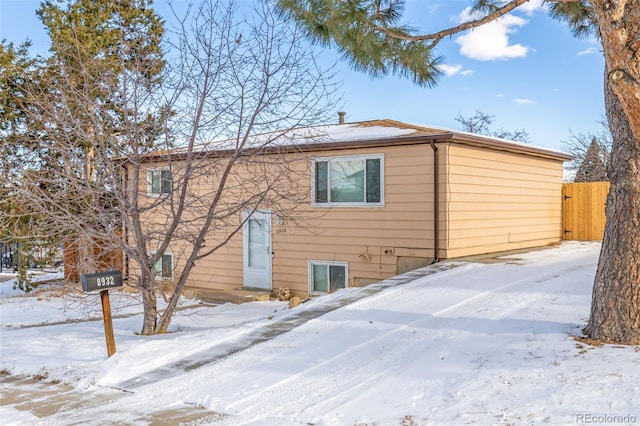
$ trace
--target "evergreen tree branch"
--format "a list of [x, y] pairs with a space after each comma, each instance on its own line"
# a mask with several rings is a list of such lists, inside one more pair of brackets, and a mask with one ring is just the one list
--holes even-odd
[[[431, 48], [435, 47], [443, 38], [471, 29], [478, 27], [493, 21], [505, 15], [523, 4], [528, 2], [530, 0], [513, 0], [500, 7], [495, 9], [486, 15], [480, 18], [465, 22], [459, 25], [436, 32], [436, 33], [412, 36], [406, 40], [414, 42], [425, 41], [431, 41], [427, 47]], [[388, 36], [393, 36], [391, 32]]]
[[[502, 17], [531, 0], [474, 0], [470, 9], [481, 16], [453, 27], [432, 33], [421, 34], [415, 29], [397, 24], [403, 16], [404, 0], [277, 0], [276, 9], [283, 16], [295, 21], [312, 41], [325, 46], [336, 46], [345, 60], [349, 62], [354, 69], [365, 72], [374, 77], [392, 74], [410, 78], [416, 85], [433, 87], [442, 73], [437, 67], [443, 59], [435, 54], [434, 48], [446, 37], [484, 25]], [[576, 7], [582, 12], [589, 7], [584, 4], [584, 0], [547, 0], [569, 5], [571, 10]], [[570, 22], [566, 8], [558, 8], [557, 18]], [[580, 26], [584, 24], [584, 19], [579, 19]], [[579, 24], [570, 25], [574, 28]]]

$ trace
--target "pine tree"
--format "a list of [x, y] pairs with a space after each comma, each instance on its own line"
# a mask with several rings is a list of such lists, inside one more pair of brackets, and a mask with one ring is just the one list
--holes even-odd
[[607, 180], [605, 163], [603, 159], [603, 149], [598, 142], [596, 138], [593, 138], [584, 158], [583, 159], [576, 173], [574, 182], [590, 182], [605, 181]]
[[[598, 157], [602, 160], [603, 166], [603, 172], [604, 180], [608, 180], [607, 175], [607, 170], [610, 164], [610, 160], [613, 143], [607, 120], [605, 118], [598, 121], [599, 125], [601, 126], [601, 130], [597, 131], [592, 131], [585, 133], [574, 133], [573, 131], [568, 139], [562, 141], [562, 149], [573, 157], [572, 161], [565, 166], [568, 170], [572, 170], [576, 173], [581, 166], [591, 147], [593, 140], [596, 139], [599, 149]], [[595, 147], [591, 149], [595, 152]]]
[[[127, 99], [133, 91], [150, 93], [160, 82], [164, 66], [161, 42], [164, 31], [162, 21], [150, 6], [151, 0], [75, 0], [71, 1], [45, 1], [37, 12], [51, 39], [50, 55], [29, 57], [29, 42], [17, 47], [3, 42], [0, 48], [0, 96], [2, 100], [0, 128], [0, 164], [2, 168], [0, 186], [7, 195], [0, 204], [0, 221], [5, 239], [24, 241], [23, 248], [34, 242], [48, 243], [56, 249], [66, 237], [84, 238], [84, 270], [93, 269], [93, 242], [96, 234], [112, 229], [122, 222], [117, 211], [107, 212], [113, 202], [113, 182], [105, 182], [111, 171], [96, 166], [100, 156], [117, 156], [127, 145], [126, 133], [145, 139], [145, 146], [152, 147], [163, 117], [152, 109], [142, 119], [129, 109]], [[83, 216], [81, 212], [97, 208], [104, 210], [103, 220], [70, 219]]]
[[[62, 92], [78, 94], [82, 96], [63, 96], [64, 103], [58, 112], [67, 115], [85, 129], [77, 142], [79, 148], [85, 151], [87, 158], [85, 169], [86, 179], [96, 170], [94, 163], [96, 139], [102, 135], [116, 133], [117, 129], [127, 126], [133, 112], [126, 110], [126, 91], [141, 90], [149, 91], [160, 83], [165, 63], [161, 45], [164, 29], [162, 20], [151, 7], [152, 0], [124, 0], [115, 2], [110, 0], [75, 0], [68, 3], [66, 8], [61, 8], [58, 1], [49, 0], [43, 3], [37, 13], [45, 26], [51, 42], [49, 65], [52, 70], [52, 84], [61, 87]], [[153, 128], [161, 118], [151, 116], [147, 125]], [[115, 144], [109, 143], [113, 155], [118, 154]], [[94, 108], [86, 108], [89, 102]], [[53, 92], [54, 97], [62, 94]]]

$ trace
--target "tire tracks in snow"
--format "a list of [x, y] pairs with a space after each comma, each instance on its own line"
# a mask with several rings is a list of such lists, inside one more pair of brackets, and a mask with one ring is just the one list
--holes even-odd
[[[411, 275], [415, 281], [407, 285], [393, 278], [377, 292], [367, 293], [359, 299], [337, 304], [316, 319], [308, 318], [277, 334], [290, 333], [286, 341], [278, 338], [271, 338], [257, 345], [253, 343], [201, 367], [173, 377], [166, 378], [156, 377], [154, 381], [136, 387], [134, 394], [103, 405], [63, 413], [50, 419], [55, 424], [69, 424], [67, 420], [100, 418], [100, 414], [110, 412], [112, 420], [120, 419], [124, 422], [142, 412], [164, 409], [179, 402], [216, 410], [224, 417], [215, 424], [245, 424], [266, 419], [292, 420], [304, 418], [304, 423], [317, 407], [327, 407], [327, 412], [343, 404], [341, 396], [355, 388], [365, 392], [370, 385], [401, 365], [389, 366], [395, 357], [402, 361], [404, 352], [420, 350], [432, 356], [448, 342], [446, 328], [461, 320], [461, 316], [475, 312], [488, 301], [502, 298], [500, 304], [504, 305], [522, 290], [552, 280], [558, 273], [542, 273], [505, 284], [495, 283], [479, 283], [478, 291], [446, 306], [432, 306], [433, 310], [422, 312], [414, 319], [395, 327], [381, 321], [371, 324], [366, 318], [371, 309], [401, 298], [411, 304], [414, 292], [430, 290], [436, 294], [440, 287], [452, 282], [458, 274], [469, 270], [465, 267], [459, 267], [422, 278], [415, 274]], [[282, 349], [292, 346], [298, 349], [297, 356], [305, 357], [317, 334], [339, 329], [340, 320], [354, 316], [361, 315], [354, 323], [376, 333], [373, 337], [366, 333], [363, 342], [344, 342], [344, 349], [283, 378], [276, 377], [265, 386], [258, 384], [261, 374], [277, 374], [264, 370], [282, 361]], [[519, 269], [522, 274], [527, 273], [527, 263], [516, 265], [496, 264], [484, 269], [488, 275]], [[569, 272], [577, 267], [560, 268], [560, 274]], [[433, 318], [438, 318], [437, 327], [433, 327]], [[213, 383], [216, 387], [213, 392], [207, 391]], [[347, 305], [344, 311], [335, 309]], [[503, 296], [511, 291], [510, 299]], [[256, 363], [256, 351], [260, 357]], [[370, 357], [373, 350], [377, 356]], [[462, 320], [473, 321], [473, 317]]]
[[[233, 369], [223, 368], [215, 368], [222, 362], [235, 359], [253, 351], [262, 343], [268, 343], [272, 338], [285, 333], [297, 330], [299, 326], [325, 314], [364, 298], [372, 297], [392, 287], [400, 287], [421, 277], [453, 272], [463, 263], [457, 262], [447, 262], [423, 268], [390, 278], [360, 289], [355, 293], [340, 297], [336, 300], [296, 313], [266, 326], [267, 331], [259, 329], [247, 336], [245, 344], [235, 342], [237, 336], [233, 336], [225, 342], [224, 349], [208, 356], [200, 352], [188, 359], [181, 360], [157, 370], [157, 374], [149, 373], [108, 387], [129, 393], [109, 401], [61, 412], [42, 420], [39, 424], [48, 425], [68, 425], [72, 424], [93, 425], [102, 425], [105, 412], [111, 421], [128, 425], [132, 418], [137, 419], [142, 418], [145, 412], [157, 412], [176, 405], [186, 393], [193, 389], [193, 383], [213, 383], [228, 379], [236, 373]], [[207, 375], [210, 379], [204, 380], [203, 373], [204, 369], [216, 371]], [[276, 349], [268, 359], [276, 359], [280, 356]], [[201, 407], [199, 403], [185, 402], [186, 406]], [[225, 414], [208, 412], [217, 418]]]
[[[434, 318], [442, 318], [437, 322], [439, 330], [446, 329], [455, 322], [472, 322], [474, 318], [459, 318], [477, 312], [480, 307], [500, 298], [499, 305], [510, 305], [513, 301], [522, 299], [523, 290], [534, 289], [560, 275], [584, 268], [586, 265], [564, 267], [558, 272], [537, 274], [488, 289], [451, 305], [424, 315], [397, 328], [393, 328], [365, 341], [348, 347], [344, 350], [296, 373], [234, 400], [220, 408], [229, 415], [222, 424], [243, 423], [282, 416], [298, 416], [304, 413], [306, 407], [328, 405], [339, 399], [344, 392], [352, 393], [354, 388], [364, 388], [381, 375], [389, 372], [388, 361], [406, 351], [417, 350], [416, 345], [432, 354], [447, 343], [447, 339], [437, 333], [431, 341], [416, 340], [410, 339], [415, 330], [429, 330]], [[405, 298], [418, 284], [399, 288], [355, 302], [348, 309], [359, 309], [380, 303], [380, 299]], [[325, 321], [339, 321], [340, 314], [336, 312], [308, 323], [301, 332], [311, 333]], [[374, 363], [370, 361], [370, 355], [376, 348], [393, 348], [389, 351], [377, 351]], [[457, 270], [444, 275], [439, 275], [437, 279], [442, 280], [463, 271]], [[333, 366], [329, 375], [324, 371], [326, 366]], [[530, 300], [542, 297], [539, 293], [535, 296], [526, 296]], [[338, 392], [333, 391], [327, 396], [329, 388], [343, 390]], [[518, 265], [511, 268], [522, 268], [526, 271], [526, 265]]]

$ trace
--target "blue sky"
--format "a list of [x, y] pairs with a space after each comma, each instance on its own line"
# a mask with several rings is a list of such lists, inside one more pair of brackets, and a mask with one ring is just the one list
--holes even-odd
[[[556, 149], [562, 149], [561, 141], [569, 139], [571, 133], [587, 133], [600, 130], [599, 120], [604, 116], [602, 85], [604, 62], [599, 44], [594, 40], [575, 39], [565, 25], [551, 19], [537, 0], [533, 0], [496, 23], [443, 40], [437, 52], [444, 57], [447, 65], [437, 87], [431, 89], [415, 87], [410, 81], [393, 76], [375, 79], [349, 69], [346, 63], [338, 62], [338, 73], [342, 81], [343, 101], [347, 121], [355, 121], [388, 118], [411, 123], [453, 128], [460, 128], [454, 119], [457, 115], [472, 116], [477, 109], [495, 116], [493, 128], [524, 129], [530, 134], [533, 145]], [[0, 0], [0, 39], [19, 43], [30, 38], [36, 50], [45, 51], [48, 47], [46, 34], [35, 13], [41, 1], [29, 0]], [[467, 8], [471, 2], [465, 0], [406, 0], [405, 22], [424, 32], [433, 32], [458, 23], [468, 17]], [[322, 56], [329, 61], [339, 58], [337, 52], [325, 51]], [[154, 0], [158, 5], [165, 0]]]

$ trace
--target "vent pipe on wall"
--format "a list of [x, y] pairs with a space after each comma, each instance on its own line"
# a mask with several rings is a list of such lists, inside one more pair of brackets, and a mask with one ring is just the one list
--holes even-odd
[[347, 112], [341, 111], [339, 113], [338, 111], [339, 120], [339, 124], [343, 124], [345, 123], [345, 119], [346, 113]]

